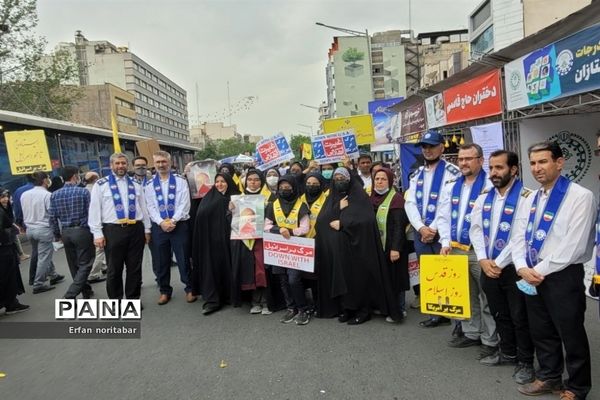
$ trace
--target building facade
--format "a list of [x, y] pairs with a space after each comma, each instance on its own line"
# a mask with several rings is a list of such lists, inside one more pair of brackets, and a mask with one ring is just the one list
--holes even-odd
[[469, 38], [468, 29], [462, 30], [444, 31], [436, 32], [422, 33], [417, 36], [421, 66], [420, 83], [421, 88], [427, 87], [447, 78], [452, 75], [465, 68], [469, 65]]
[[135, 121], [140, 135], [152, 138], [182, 142], [189, 142], [187, 99], [186, 91], [135, 54], [128, 51], [127, 47], [118, 47], [107, 41], [88, 41], [79, 30], [75, 36], [75, 43], [60, 43], [59, 48], [72, 54], [79, 67], [79, 82], [80, 86], [111, 84], [127, 91], [134, 96]]

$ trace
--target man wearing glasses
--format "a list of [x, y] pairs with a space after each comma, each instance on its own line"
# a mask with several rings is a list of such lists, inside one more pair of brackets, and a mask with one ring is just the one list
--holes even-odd
[[498, 344], [495, 321], [491, 315], [487, 299], [482, 289], [480, 280], [481, 270], [470, 240], [469, 231], [471, 224], [471, 212], [479, 195], [487, 192], [492, 188], [492, 184], [483, 170], [483, 151], [479, 145], [473, 143], [460, 146], [457, 161], [462, 176], [455, 180], [447, 183], [442, 191], [442, 197], [440, 201], [440, 215], [438, 223], [442, 255], [454, 254], [467, 255], [469, 260], [469, 292], [472, 319], [461, 321], [463, 336], [454, 337], [449, 343], [449, 347], [462, 348], [481, 345], [480, 359], [495, 354]]

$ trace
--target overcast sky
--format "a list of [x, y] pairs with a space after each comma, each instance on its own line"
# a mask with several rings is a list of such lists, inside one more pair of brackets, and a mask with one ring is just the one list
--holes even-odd
[[[199, 88], [199, 109], [202, 116], [221, 114], [227, 109], [227, 81], [230, 81], [230, 97], [233, 106], [246, 96], [256, 96], [258, 100], [232, 117], [240, 133], [267, 136], [280, 131], [289, 135], [310, 129], [297, 124], [312, 125], [316, 132], [318, 115], [316, 110], [300, 107], [300, 103], [317, 106], [326, 98], [325, 66], [333, 36], [344, 34], [315, 25], [316, 21], [360, 31], [368, 29], [370, 33], [408, 28], [408, 0], [168, 0], [38, 0], [39, 33], [47, 38], [51, 48], [60, 41], [73, 42], [75, 30], [81, 30], [88, 40], [107, 40], [118, 46], [129, 46], [131, 51], [187, 90], [188, 110], [192, 123], [196, 118], [196, 82]], [[414, 33], [466, 28], [469, 14], [482, 0], [414, 0], [412, 4], [412, 22]]]

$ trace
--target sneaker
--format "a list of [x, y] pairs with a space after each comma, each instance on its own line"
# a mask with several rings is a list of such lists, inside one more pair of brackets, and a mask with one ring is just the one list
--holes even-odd
[[410, 307], [413, 309], [420, 309], [420, 296], [415, 296], [411, 302], [410, 303]]
[[305, 325], [309, 323], [310, 321], [310, 313], [306, 311], [302, 311], [298, 312], [295, 318], [295, 321], [296, 325]]
[[397, 320], [393, 319], [391, 316], [387, 316], [385, 320], [386, 322], [391, 323], [400, 323], [404, 321], [405, 316], [403, 313], [403, 317], [401, 319]]
[[491, 346], [483, 344], [480, 347], [480, 351], [479, 355], [477, 359], [480, 360], [493, 355], [499, 352], [499, 350], [497, 346]]
[[279, 321], [286, 324], [292, 322], [298, 313], [296, 310], [292, 309], [288, 309], [284, 315]]
[[497, 350], [494, 354], [484, 357], [479, 360], [481, 364], [488, 366], [509, 365], [517, 365], [517, 360], [516, 356], [508, 356], [504, 354]]
[[263, 307], [261, 313], [263, 315], [270, 315], [274, 313], [272, 311], [267, 308], [269, 307]]
[[559, 393], [563, 389], [563, 385], [561, 380], [559, 377], [558, 379], [542, 381], [536, 378], [533, 382], [522, 385], [518, 387], [518, 391], [523, 394], [530, 396], [535, 396], [545, 394], [555, 393]]
[[28, 305], [21, 304], [17, 302], [17, 304], [11, 307], [6, 307], [6, 314], [9, 315], [10, 315], [26, 311], [31, 307]]
[[535, 372], [532, 364], [530, 364], [519, 362], [515, 368], [513, 375], [514, 381], [518, 384], [522, 385], [530, 383], [535, 380]]
[[481, 345], [481, 343], [480, 339], [472, 339], [465, 336], [461, 337], [456, 337], [449, 341], [448, 344], [449, 347], [458, 348], [464, 348]]
[[264, 308], [260, 305], [255, 305], [251, 307], [250, 312], [252, 314], [261, 314], [263, 309]]
[[50, 284], [53, 285], [54, 285], [64, 280], [65, 278], [65, 276], [63, 275], [57, 274], [52, 278], [50, 280]]
[[55, 288], [56, 287], [52, 286], [42, 285], [44, 286], [34, 287], [32, 291], [33, 294], [37, 294], [49, 291], [55, 289]]

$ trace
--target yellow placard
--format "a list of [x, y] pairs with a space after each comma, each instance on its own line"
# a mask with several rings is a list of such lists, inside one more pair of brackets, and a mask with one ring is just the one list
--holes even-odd
[[22, 131], [7, 131], [4, 134], [12, 175], [20, 175], [29, 174], [38, 171], [51, 171], [52, 167], [45, 135], [44, 130], [26, 130]]
[[451, 255], [447, 256], [437, 255], [420, 255], [420, 281], [421, 287], [420, 296], [422, 313], [439, 315], [451, 318], [467, 319], [471, 318], [469, 288], [468, 255]]
[[312, 147], [310, 143], [306, 144], [302, 144], [302, 158], [308, 160], [312, 160]]
[[375, 142], [375, 138], [372, 115], [370, 114], [364, 114], [366, 115], [361, 115], [323, 120], [323, 131], [325, 134], [352, 129], [353, 129], [357, 140], [357, 144], [360, 145], [370, 144]]

